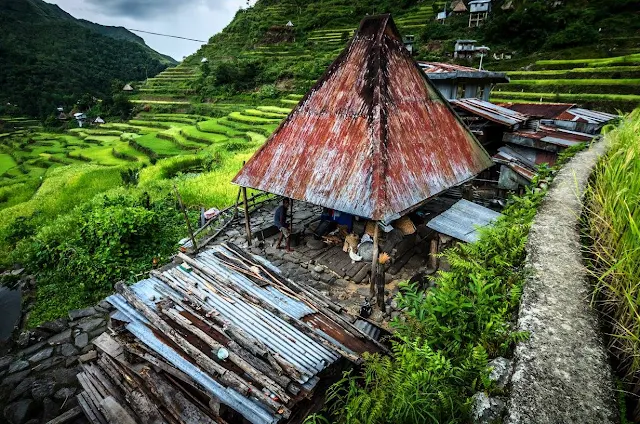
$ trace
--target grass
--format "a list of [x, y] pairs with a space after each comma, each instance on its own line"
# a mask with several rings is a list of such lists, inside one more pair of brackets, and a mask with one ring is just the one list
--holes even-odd
[[253, 124], [267, 124], [276, 123], [280, 122], [282, 118], [278, 117], [279, 118], [266, 118], [257, 116], [249, 115], [245, 115], [239, 112], [233, 112], [229, 114], [228, 119], [244, 123]]
[[542, 79], [538, 80], [532, 79], [526, 79], [520, 80], [512, 79], [510, 84], [523, 85], [565, 85], [569, 86], [592, 85], [635, 85], [640, 86], [640, 79]]
[[618, 367], [634, 396], [638, 396], [640, 391], [635, 383], [640, 366], [640, 316], [638, 312], [638, 301], [640, 294], [640, 167], [640, 109], [635, 109], [619, 127], [605, 135], [611, 149], [597, 166], [587, 194], [587, 231], [590, 243], [589, 256], [591, 268], [597, 281], [594, 296], [610, 328], [609, 347], [617, 362]]
[[17, 166], [17, 164], [12, 157], [8, 154], [0, 153], [0, 175], [4, 174], [6, 172], [16, 166]]
[[587, 67], [585, 68], [576, 68], [565, 70], [547, 70], [525, 71], [509, 71], [506, 73], [510, 76], [527, 75], [565, 75], [569, 73], [601, 73], [624, 72], [640, 72], [640, 66], [615, 66], [609, 67], [603, 66], [595, 69]]
[[621, 64], [625, 63], [632, 64], [636, 64], [640, 63], [640, 54], [631, 54], [633, 55], [628, 55], [609, 58], [593, 59], [572, 59], [550, 60], [540, 60], [536, 62], [536, 65], [544, 66], [553, 65], [561, 65], [584, 64], [590, 67], [595, 67], [606, 66], [614, 64]]
[[150, 149], [157, 154], [161, 156], [172, 156], [179, 155], [185, 151], [179, 149], [176, 144], [169, 140], [161, 139], [157, 138], [155, 133], [151, 133], [140, 137], [135, 140], [135, 141], [142, 146]]
[[567, 101], [571, 102], [588, 101], [597, 101], [601, 100], [635, 102], [640, 102], [640, 95], [610, 94], [601, 94], [579, 93], [575, 94], [555, 93], [519, 92], [500, 91], [492, 91], [492, 98], [499, 99], [505, 99], [532, 100], [536, 101], [541, 99], [548, 101]]

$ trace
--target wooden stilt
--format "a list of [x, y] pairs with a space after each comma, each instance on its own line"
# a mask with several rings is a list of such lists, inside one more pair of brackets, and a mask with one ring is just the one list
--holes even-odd
[[429, 264], [431, 269], [436, 270], [438, 269], [438, 260], [437, 256], [438, 252], [438, 236], [436, 235], [435, 237], [431, 239], [430, 243], [429, 260]]
[[250, 246], [252, 242], [252, 238], [250, 221], [248, 201], [247, 195], [247, 191], [246, 187], [242, 187], [242, 193], [244, 206], [245, 220], [246, 233], [247, 239], [249, 246]]
[[193, 248], [194, 253], [197, 254], [199, 249], [198, 248], [195, 238], [187, 212], [185, 208], [181, 197], [176, 186], [174, 184], [174, 190], [178, 200], [179, 204], [184, 216], [187, 226], [188, 231], [192, 242]]
[[291, 237], [293, 233], [293, 199], [289, 199], [290, 208], [290, 212], [289, 233], [289, 237], [287, 238], [286, 245], [287, 251], [291, 251]]
[[373, 240], [374, 245], [373, 246], [373, 255], [371, 272], [370, 281], [370, 296], [372, 300], [375, 296], [376, 290], [375, 282], [378, 268], [379, 248], [378, 240], [379, 234], [379, 224], [376, 220], [375, 225]]

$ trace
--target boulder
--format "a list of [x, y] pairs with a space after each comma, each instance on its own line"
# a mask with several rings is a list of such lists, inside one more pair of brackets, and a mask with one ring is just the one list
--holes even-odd
[[0, 371], [2, 371], [6, 369], [13, 363], [15, 357], [8, 355], [0, 358]]
[[42, 403], [42, 407], [43, 411], [42, 416], [42, 422], [48, 422], [53, 419], [60, 415], [60, 406], [49, 398], [45, 398]]
[[68, 320], [62, 318], [61, 318], [41, 324], [38, 328], [39, 328], [52, 333], [59, 333], [63, 331], [67, 328], [68, 324]]
[[78, 319], [94, 315], [96, 314], [96, 311], [94, 307], [89, 307], [89, 308], [74, 310], [69, 311], [69, 316], [70, 320], [78, 320]]
[[12, 363], [8, 370], [8, 373], [11, 374], [17, 372], [22, 371], [28, 368], [29, 366], [29, 362], [22, 360], [16, 360], [16, 361]]
[[45, 399], [53, 395], [55, 390], [55, 381], [51, 378], [48, 378], [40, 380], [36, 380], [33, 384], [31, 388], [31, 394], [34, 400], [41, 402]]
[[6, 419], [9, 424], [23, 424], [27, 422], [35, 412], [35, 405], [34, 401], [29, 399], [25, 399], [11, 404], [7, 406], [4, 410], [4, 415]]
[[2, 386], [3, 385], [11, 386], [20, 382], [29, 375], [30, 371], [29, 369], [23, 371], [12, 374], [6, 376], [2, 382]]
[[61, 345], [59, 349], [59, 354], [65, 357], [69, 357], [77, 354], [78, 350], [75, 348], [73, 344], [69, 343], [64, 343], [66, 344]]
[[81, 320], [78, 324], [77, 328], [81, 329], [84, 332], [90, 332], [94, 330], [100, 326], [105, 322], [104, 318], [100, 317], [96, 318], [88, 318]]
[[505, 403], [501, 400], [497, 398], [490, 398], [483, 392], [477, 392], [472, 398], [472, 422], [475, 424], [493, 424], [500, 421], [505, 408]]
[[80, 333], [80, 334], [76, 336], [74, 342], [75, 346], [81, 349], [87, 346], [89, 341], [89, 337], [87, 333]]
[[500, 389], [504, 389], [509, 383], [511, 378], [512, 370], [512, 361], [501, 357], [499, 357], [489, 362], [488, 366], [491, 370], [489, 377], [490, 380], [495, 382], [497, 387]]
[[13, 401], [19, 398], [23, 395], [28, 392], [32, 384], [36, 381], [35, 377], [27, 377], [21, 381], [11, 392], [9, 396], [9, 401]]
[[29, 362], [33, 363], [37, 363], [49, 358], [52, 356], [54, 348], [52, 347], [48, 347], [36, 353], [32, 356], [29, 358]]
[[70, 329], [66, 329], [60, 333], [53, 336], [46, 341], [50, 344], [54, 345], [70, 341], [71, 339], [72, 330]]

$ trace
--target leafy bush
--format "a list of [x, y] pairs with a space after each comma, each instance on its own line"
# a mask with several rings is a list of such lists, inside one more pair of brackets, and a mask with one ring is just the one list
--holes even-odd
[[[517, 310], [524, 280], [525, 245], [532, 220], [545, 194], [544, 190], [528, 188], [525, 196], [513, 198], [494, 227], [484, 231], [476, 243], [459, 245], [445, 253], [451, 267], [450, 271], [439, 273], [435, 280], [435, 287], [425, 293], [415, 284], [404, 284], [397, 298], [400, 308], [406, 308], [405, 318], [392, 322], [396, 336], [392, 341], [393, 356], [366, 355], [363, 375], [358, 376], [348, 373], [330, 391], [329, 401], [333, 402], [330, 412], [338, 423], [416, 423], [467, 422], [472, 394], [480, 390], [492, 392], [496, 390], [487, 379], [487, 365], [489, 358], [507, 355], [515, 342], [526, 338], [525, 334], [513, 332], [510, 325]], [[547, 168], [542, 168], [543, 175], [537, 177], [534, 186], [541, 177], [549, 177]]]

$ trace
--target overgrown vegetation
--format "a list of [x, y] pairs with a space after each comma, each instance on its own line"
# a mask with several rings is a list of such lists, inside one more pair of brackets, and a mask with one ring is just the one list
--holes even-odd
[[637, 311], [640, 293], [640, 109], [635, 109], [618, 128], [608, 133], [606, 137], [611, 144], [610, 150], [597, 166], [587, 193], [586, 231], [589, 245], [587, 253], [588, 262], [595, 278], [594, 300], [602, 312], [606, 322], [610, 352], [616, 360], [615, 364], [625, 384], [625, 390], [633, 395], [633, 419], [637, 420], [638, 377], [640, 370], [640, 316]]
[[[404, 316], [391, 324], [396, 331], [392, 344], [393, 356], [366, 355], [362, 374], [346, 373], [341, 381], [332, 387], [329, 397], [331, 422], [367, 424], [392, 423], [468, 423], [472, 396], [480, 390], [496, 395], [501, 393], [488, 378], [489, 372], [488, 363], [491, 358], [509, 355], [515, 342], [525, 339], [528, 335], [512, 331], [525, 277], [524, 263], [526, 242], [533, 218], [544, 197], [553, 173], [549, 168], [542, 166], [532, 185], [523, 197], [513, 197], [494, 227], [484, 231], [476, 243], [460, 245], [444, 253], [451, 267], [450, 271], [438, 273], [434, 280], [435, 286], [425, 292], [416, 284], [404, 284], [397, 299], [400, 308], [406, 308]], [[561, 165], [585, 145], [580, 145], [567, 151], [560, 160]]]

